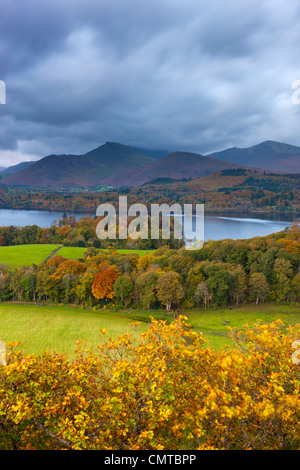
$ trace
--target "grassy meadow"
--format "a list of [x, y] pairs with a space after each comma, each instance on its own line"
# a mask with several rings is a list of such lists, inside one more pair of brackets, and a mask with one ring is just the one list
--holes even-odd
[[[132, 309], [122, 310], [101, 309], [97, 310], [79, 308], [63, 305], [43, 305], [8, 303], [0, 303], [0, 339], [6, 342], [21, 341], [21, 348], [27, 353], [40, 354], [47, 350], [73, 355], [77, 347], [76, 340], [86, 341], [93, 346], [98, 345], [104, 339], [99, 333], [103, 327], [107, 330], [109, 336], [113, 337], [131, 330], [131, 320], [140, 322], [134, 334], [145, 331], [150, 320], [150, 315], [154, 318], [172, 320], [172, 315], [163, 310], [144, 311]], [[280, 318], [286, 326], [300, 323], [300, 310], [299, 306], [273, 304], [253, 304], [234, 308], [221, 308], [214, 310], [193, 310], [183, 311], [192, 327], [203, 334], [212, 347], [217, 348], [232, 344], [228, 334], [228, 327], [242, 329], [245, 324], [253, 325], [255, 321], [259, 320], [264, 323], [268, 323]], [[69, 259], [78, 259], [82, 258], [86, 248], [47, 244], [23, 245], [0, 247], [0, 262], [10, 266], [12, 270], [23, 265], [39, 264], [52, 255], [57, 254]], [[122, 254], [137, 253], [140, 257], [152, 251], [139, 250], [117, 250]]]
[[[63, 246], [57, 253], [57, 255], [59, 255], [65, 258], [77, 260], [83, 257], [83, 255], [86, 250], [86, 248], [82, 247], [67, 247]], [[133, 253], [138, 255], [139, 256], [143, 256], [147, 254], [153, 253], [155, 250], [139, 250], [119, 249], [121, 250], [116, 250], [118, 253], [123, 254], [131, 254]], [[102, 251], [106, 251], [108, 250], [104, 250]]]
[[7, 265], [9, 265], [11, 270], [18, 268], [23, 265], [26, 266], [30, 266], [33, 264], [39, 265], [41, 263], [55, 250], [62, 245], [42, 244], [29, 244], [27, 245], [3, 246], [0, 247], [0, 263]]
[[[67, 247], [57, 244], [30, 244], [26, 245], [4, 246], [0, 246], [0, 263], [10, 266], [10, 269], [13, 270], [22, 266], [31, 266], [34, 264], [38, 265], [44, 261], [52, 253], [59, 248], [60, 249], [53, 254], [61, 256], [67, 259], [72, 259], [77, 260], [83, 257], [84, 252], [86, 251], [86, 247]], [[116, 250], [120, 253], [125, 254], [135, 253], [141, 256], [155, 251], [153, 250]]]
[[[0, 303], [0, 339], [5, 342], [21, 342], [19, 348], [29, 354], [41, 354], [48, 350], [54, 352], [73, 355], [78, 346], [75, 342], [80, 340], [94, 347], [102, 343], [105, 337], [99, 333], [102, 328], [106, 329], [109, 337], [116, 337], [130, 331], [136, 334], [136, 330], [130, 326], [131, 320], [127, 318], [123, 318], [113, 313], [110, 315], [104, 315], [92, 310], [77, 309], [73, 307], [54, 305], [56, 306], [41, 306], [29, 304], [10, 304]], [[139, 333], [146, 328], [146, 324], [141, 324], [139, 328]]]
[[[46, 350], [73, 355], [77, 347], [76, 341], [81, 340], [94, 347], [100, 344], [108, 337], [116, 337], [125, 333], [130, 332], [135, 335], [145, 331], [151, 317], [172, 320], [172, 315], [162, 310], [153, 311], [129, 310], [92, 310], [60, 305], [43, 305], [7, 303], [0, 303], [0, 339], [6, 342], [21, 341], [19, 348], [30, 354], [41, 354]], [[265, 304], [267, 305], [249, 305], [232, 309], [226, 308], [215, 310], [199, 310], [182, 312], [188, 317], [188, 321], [195, 331], [203, 333], [205, 338], [213, 348], [218, 348], [232, 344], [228, 334], [228, 327], [242, 329], [245, 324], [251, 325], [259, 319], [262, 323], [268, 323], [280, 318], [286, 326], [300, 323], [300, 308], [291, 306]], [[104, 337], [99, 333], [103, 327], [107, 330], [108, 336]], [[131, 321], [140, 321], [138, 327], [132, 328]], [[223, 321], [229, 321], [228, 326], [224, 325]]]

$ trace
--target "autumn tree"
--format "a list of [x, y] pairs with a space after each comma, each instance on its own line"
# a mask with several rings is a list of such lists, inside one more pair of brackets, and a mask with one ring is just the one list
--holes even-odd
[[12, 294], [11, 285], [11, 278], [12, 274], [10, 272], [10, 266], [2, 263], [0, 265], [0, 300], [3, 301], [9, 300]]
[[110, 299], [114, 298], [114, 285], [116, 280], [119, 276], [119, 272], [116, 267], [108, 265], [103, 264], [100, 270], [94, 277], [93, 283], [91, 287], [92, 294], [97, 300]]
[[168, 271], [159, 275], [158, 280], [156, 286], [157, 297], [160, 302], [165, 306], [167, 311], [170, 311], [172, 306], [178, 306], [180, 302], [184, 296], [184, 292], [180, 280], [180, 275], [172, 271]]
[[81, 277], [79, 281], [76, 286], [76, 296], [79, 302], [84, 302], [87, 304], [92, 304], [94, 299], [91, 289], [94, 281], [94, 277], [97, 272], [96, 268], [91, 268], [86, 270], [86, 271]]

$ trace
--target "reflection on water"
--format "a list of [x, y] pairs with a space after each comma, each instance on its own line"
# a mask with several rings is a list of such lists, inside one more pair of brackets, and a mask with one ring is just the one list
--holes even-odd
[[235, 218], [215, 216], [205, 216], [205, 240], [213, 239], [212, 240], [231, 238], [232, 239], [245, 239], [257, 236], [264, 236], [281, 231], [291, 225], [291, 221], [273, 220], [268, 220], [252, 218], [242, 218], [233, 217]]
[[[255, 217], [246, 213], [242, 213], [237, 217], [236, 213], [226, 214], [219, 213], [215, 215], [205, 214], [204, 221], [204, 240], [235, 239], [246, 239], [258, 236], [264, 236], [284, 230], [291, 225], [291, 223], [298, 219], [292, 214], [268, 214], [258, 213]], [[200, 228], [196, 226], [198, 219], [194, 214], [191, 226], [191, 218], [184, 218], [180, 215], [175, 216], [185, 221], [184, 225], [189, 226], [189, 230], [184, 230], [185, 239], [194, 239], [196, 233], [200, 233]]]
[[54, 224], [58, 219], [62, 218], [65, 212], [68, 217], [73, 215], [77, 219], [85, 216], [92, 217], [94, 216], [94, 214], [80, 213], [77, 214], [65, 211], [58, 212], [58, 211], [21, 210], [7, 209], [0, 209], [0, 226], [9, 226], [11, 225], [23, 227], [29, 225], [36, 225], [43, 228], [49, 227]]
[[[246, 213], [237, 215], [233, 213], [229, 214], [220, 213], [215, 215], [209, 214], [205, 214], [204, 225], [204, 240], [214, 240], [230, 238], [233, 239], [242, 239], [251, 238], [255, 236], [263, 236], [283, 230], [291, 224], [293, 220], [300, 219], [290, 214], [267, 214], [259, 213], [254, 216]], [[0, 226], [8, 226], [12, 225], [16, 226], [37, 225], [42, 228], [51, 226], [57, 220], [62, 217], [64, 212], [52, 211], [24, 210], [0, 209]], [[95, 217], [94, 213], [75, 213], [66, 212], [67, 216], [75, 216], [77, 220], [83, 217]]]

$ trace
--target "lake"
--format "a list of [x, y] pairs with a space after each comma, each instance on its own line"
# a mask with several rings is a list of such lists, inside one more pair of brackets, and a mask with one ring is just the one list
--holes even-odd
[[258, 236], [264, 236], [281, 231], [290, 226], [293, 221], [297, 219], [286, 216], [281, 220], [278, 218], [266, 218], [266, 215], [261, 214], [253, 216], [253, 213], [251, 217], [243, 216], [225, 216], [217, 215], [219, 216], [205, 215], [204, 224], [204, 239], [207, 240], [211, 239], [214, 240], [230, 238], [235, 240], [238, 239], [246, 239]]
[[[295, 220], [299, 220], [300, 218], [290, 214], [275, 214], [255, 213], [255, 215], [247, 213], [228, 213], [223, 213], [213, 214], [205, 213], [204, 222], [204, 240], [214, 240], [230, 238], [233, 239], [244, 239], [251, 238], [255, 236], [263, 236], [283, 230], [287, 227]], [[41, 227], [49, 227], [57, 220], [63, 216], [64, 211], [49, 211], [27, 210], [0, 209], [0, 226], [8, 226], [13, 225], [22, 227], [28, 225], [37, 225]], [[92, 217], [96, 214], [87, 212], [74, 213], [66, 212], [68, 216], [74, 216], [77, 220], [83, 217]]]

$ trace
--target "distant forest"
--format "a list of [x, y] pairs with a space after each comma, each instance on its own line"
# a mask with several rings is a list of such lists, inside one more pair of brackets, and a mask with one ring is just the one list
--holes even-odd
[[173, 180], [169, 178], [157, 179], [149, 183], [136, 187], [111, 188], [101, 187], [90, 190], [84, 190], [76, 189], [70, 190], [50, 188], [42, 191], [28, 187], [0, 187], [0, 208], [43, 210], [96, 212], [97, 206], [105, 202], [115, 204], [118, 200], [119, 195], [127, 195], [129, 204], [141, 202], [147, 205], [154, 203], [182, 203], [205, 204], [205, 211], [255, 211], [300, 213], [300, 175], [295, 174], [287, 175], [270, 174], [240, 169], [228, 169], [205, 177], [193, 179]]

